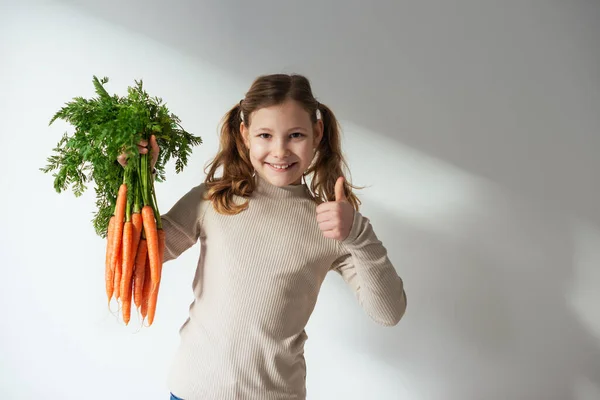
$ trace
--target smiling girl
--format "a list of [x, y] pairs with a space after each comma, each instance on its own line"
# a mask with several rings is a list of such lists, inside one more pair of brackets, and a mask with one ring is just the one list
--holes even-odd
[[[180, 330], [181, 343], [174, 358], [168, 382], [172, 399], [246, 399], [277, 400], [306, 398], [306, 366], [304, 358], [305, 328], [315, 306], [321, 285], [330, 270], [339, 273], [355, 293], [361, 306], [375, 322], [388, 326], [396, 325], [405, 313], [406, 297], [403, 284], [368, 219], [359, 213], [359, 201], [345, 177], [338, 123], [332, 111], [314, 98], [308, 79], [302, 76], [277, 74], [257, 77], [243, 99], [226, 114], [222, 123], [219, 152], [208, 165], [205, 182], [191, 189], [162, 218], [166, 239], [165, 262], [174, 259], [200, 240], [201, 249], [193, 284], [194, 299], [189, 310], [189, 316]], [[159, 148], [152, 137], [149, 147], [156, 160]]]

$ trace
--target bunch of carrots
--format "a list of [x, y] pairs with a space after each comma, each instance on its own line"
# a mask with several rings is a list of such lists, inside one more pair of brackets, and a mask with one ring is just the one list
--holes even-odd
[[148, 325], [152, 325], [155, 315], [160, 284], [165, 243], [165, 236], [157, 206], [153, 180], [148, 168], [148, 154], [139, 156], [139, 163], [129, 163], [125, 171], [124, 180], [119, 189], [114, 212], [109, 221], [106, 240], [106, 263], [105, 267], [106, 289], [109, 304], [113, 297], [120, 302], [123, 320], [127, 326], [130, 320], [132, 298], [143, 319], [147, 317]]
[[[172, 159], [177, 174], [184, 169], [194, 146], [202, 143], [201, 138], [188, 132], [181, 126], [179, 118], [169, 110], [160, 97], [150, 96], [144, 88], [141, 80], [135, 81], [135, 85], [128, 87], [126, 96], [110, 95], [105, 87], [109, 79], [92, 76], [96, 96], [91, 98], [75, 97], [56, 112], [50, 121], [62, 120], [74, 126], [74, 132], [64, 134], [41, 170], [45, 173], [53, 172], [55, 190], [59, 193], [71, 189], [77, 197], [82, 195], [90, 183], [94, 183], [96, 195], [96, 210], [92, 221], [96, 234], [106, 239], [106, 253], [105, 266], [106, 290], [109, 307], [113, 298], [120, 302], [123, 320], [127, 325], [130, 320], [132, 299], [143, 318], [151, 326], [155, 317], [161, 277], [165, 238], [157, 205], [152, 168], [156, 168], [156, 182], [164, 182], [165, 164]], [[148, 153], [140, 154], [138, 146], [141, 140], [149, 140], [154, 135], [161, 152], [152, 159]], [[117, 160], [122, 155], [126, 155], [126, 165], [121, 165]]]

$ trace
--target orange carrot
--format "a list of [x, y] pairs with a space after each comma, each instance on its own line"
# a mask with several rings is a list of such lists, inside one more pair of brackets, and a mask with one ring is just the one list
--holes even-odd
[[[161, 267], [162, 267], [164, 257], [164, 253], [166, 241], [165, 233], [163, 229], [162, 228], [157, 230], [158, 238], [159, 256]], [[161, 271], [162, 273], [162, 268]]]
[[147, 254], [147, 243], [146, 239], [142, 237], [139, 242], [133, 274], [134, 274], [133, 294], [135, 306], [139, 308], [142, 304], [143, 292], [143, 287], [145, 279], [146, 266]]
[[161, 265], [160, 254], [158, 246], [158, 234], [153, 210], [151, 206], [147, 205], [142, 208], [142, 213], [143, 223], [148, 245], [148, 253], [150, 269], [151, 283], [151, 293], [149, 297], [148, 310], [148, 319], [149, 325], [151, 325], [155, 314], [159, 287], [160, 285]]
[[151, 275], [152, 284], [154, 284], [160, 280], [159, 271], [160, 257], [158, 247], [158, 236], [156, 222], [154, 218], [154, 214], [151, 206], [147, 205], [142, 208], [143, 225], [148, 247], [148, 255], [150, 263]]
[[141, 312], [143, 318], [145, 319], [148, 313], [149, 298], [150, 296], [152, 286], [152, 282], [150, 278], [151, 274], [150, 273], [150, 266], [149, 257], [147, 256], [145, 264], [145, 278], [142, 291]]
[[122, 311], [123, 319], [126, 325], [127, 325], [130, 319], [131, 294], [131, 290], [127, 290], [127, 282], [131, 282], [132, 269], [133, 265], [132, 259], [133, 237], [133, 225], [132, 221], [126, 221], [124, 225], [123, 236], [122, 243], [123, 241], [122, 252], [122, 265], [121, 263], [122, 274], [118, 283], [123, 306]]
[[159, 261], [158, 274], [159, 278], [157, 282], [152, 282], [152, 287], [151, 287], [148, 299], [148, 324], [152, 326], [157, 305], [158, 293], [159, 293], [162, 271], [162, 267], [164, 254], [165, 238], [165, 234], [162, 229], [158, 229], [157, 232], [158, 239], [159, 257], [160, 263]]
[[114, 289], [114, 293], [115, 299], [120, 300], [120, 284], [122, 273], [122, 259], [123, 255], [122, 240], [121, 244], [116, 250], [117, 255], [114, 272], [114, 283], [113, 281]]
[[[143, 223], [141, 214], [139, 212], [135, 212], [132, 214], [133, 232], [133, 245], [132, 249], [135, 255], [136, 253], [138, 248], [139, 242], [141, 238], [141, 234], [143, 229]], [[134, 259], [135, 261], [135, 256]]]
[[121, 287], [120, 291], [123, 302], [123, 318], [126, 325], [127, 325], [130, 319], [131, 305], [133, 285], [133, 277], [138, 247], [141, 238], [142, 224], [142, 218], [140, 213], [133, 213], [130, 223], [131, 228], [128, 227], [126, 222], [124, 233], [130, 228], [131, 232], [131, 244], [127, 262], [123, 261], [123, 275], [121, 281]]
[[109, 304], [112, 297], [114, 289], [113, 282], [114, 276], [114, 272], [111, 267], [112, 253], [112, 236], [114, 235], [115, 221], [115, 216], [113, 215], [109, 221], [107, 232], [107, 246], [106, 251], [105, 274], [106, 292], [108, 299]]
[[133, 274], [133, 269], [135, 265], [136, 257], [140, 242], [143, 229], [143, 225], [141, 213], [137, 212], [134, 212], [131, 218], [133, 226], [133, 237], [132, 252], [131, 267], [131, 271]]
[[127, 199], [127, 187], [125, 183], [121, 184], [118, 192], [116, 204], [114, 218], [115, 216], [115, 230], [114, 234], [112, 238], [112, 247], [113, 251], [111, 257], [111, 268], [115, 271], [117, 263], [118, 252], [115, 250], [121, 247], [123, 230]]
[[156, 284], [152, 283], [152, 286], [148, 298], [148, 322], [149, 326], [152, 325], [156, 311], [158, 295], [160, 286], [160, 279]]

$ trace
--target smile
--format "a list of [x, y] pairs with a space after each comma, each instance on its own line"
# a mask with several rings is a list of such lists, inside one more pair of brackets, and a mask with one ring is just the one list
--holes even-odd
[[270, 168], [279, 172], [288, 170], [298, 163], [279, 164], [276, 164], [266, 163]]

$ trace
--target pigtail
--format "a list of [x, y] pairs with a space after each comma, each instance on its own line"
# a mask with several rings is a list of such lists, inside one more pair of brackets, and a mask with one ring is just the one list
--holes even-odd
[[343, 156], [341, 148], [341, 129], [337, 120], [330, 108], [323, 104], [317, 103], [317, 108], [320, 112], [324, 128], [323, 137], [316, 150], [315, 160], [312, 165], [306, 173], [306, 175], [312, 174], [311, 186], [311, 190], [317, 202], [335, 201], [335, 185], [339, 177], [345, 177], [344, 190], [347, 199], [357, 212], [361, 203], [359, 199], [351, 190], [360, 188], [352, 184], [345, 174], [350, 174], [348, 166]]
[[[234, 196], [248, 198], [255, 189], [256, 184], [253, 178], [253, 168], [249, 156], [248, 150], [245, 146], [240, 129], [240, 124], [242, 123], [243, 113], [241, 104], [237, 104], [222, 118], [220, 133], [220, 147], [216, 156], [205, 168], [206, 177], [205, 182], [208, 191], [207, 196], [218, 213], [229, 215], [236, 214], [248, 208], [248, 200], [238, 205], [234, 200]], [[220, 177], [215, 176], [221, 167], [222, 173]]]

